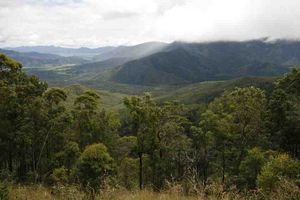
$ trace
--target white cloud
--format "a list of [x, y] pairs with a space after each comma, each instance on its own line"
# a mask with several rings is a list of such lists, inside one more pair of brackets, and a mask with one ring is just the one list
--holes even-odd
[[300, 2], [295, 0], [197, 0], [74, 0], [0, 0], [0, 46], [41, 45], [82, 46], [96, 46], [126, 44], [131, 44], [154, 40], [159, 41], [187, 40], [192, 41], [223, 40], [243, 40], [263, 37], [267, 36], [275, 38], [300, 38]]

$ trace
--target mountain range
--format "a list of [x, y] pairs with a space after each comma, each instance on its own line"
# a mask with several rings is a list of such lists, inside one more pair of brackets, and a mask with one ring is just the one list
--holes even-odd
[[235, 78], [245, 76], [272, 76], [281, 74], [288, 71], [292, 66], [300, 64], [300, 42], [278, 41], [272, 43], [261, 41], [248, 41], [246, 42], [224, 42], [202, 43], [188, 43], [176, 42], [171, 44], [162, 51], [136, 60], [130, 61], [120, 66], [118, 71], [110, 78], [114, 81], [128, 84], [151, 85], [178, 84], [188, 83], [192, 83], [211, 80], [222, 80]]
[[70, 48], [54, 46], [23, 46], [19, 47], [7, 47], [3, 49], [9, 50], [26, 53], [33, 52], [37, 52], [45, 54], [54, 54], [62, 56], [90, 56], [97, 55], [110, 50], [114, 49], [114, 47], [110, 46], [95, 48], [89, 48], [85, 47], [77, 48]]
[[21, 52], [3, 49], [0, 49], [0, 53], [1, 52], [9, 56], [22, 63], [25, 68], [36, 68], [48, 66], [52, 66], [69, 65], [81, 64], [89, 62], [89, 61], [80, 57], [73, 56], [69, 57], [59, 56], [61, 55], [52, 54], [37, 52]]
[[75, 49], [56, 47], [25, 47], [2, 49], [0, 51], [23, 63], [25, 67], [30, 73], [39, 75], [43, 79], [48, 81], [79, 82], [84, 82], [96, 86], [104, 83], [134, 85], [147, 86], [174, 85], [183, 85], [206, 81], [215, 81], [231, 79], [248, 76], [276, 76], [285, 73], [292, 67], [296, 65], [300, 65], [300, 41], [279, 40], [270, 42], [263, 40], [252, 40], [242, 42], [224, 41], [216, 42], [198, 43], [176, 42], [170, 43], [150, 42], [132, 46], [104, 47], [93, 49], [83, 48]]

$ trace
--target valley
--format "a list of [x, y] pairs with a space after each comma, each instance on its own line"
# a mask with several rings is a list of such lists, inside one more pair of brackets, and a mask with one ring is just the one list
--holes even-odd
[[[170, 44], [149, 43], [125, 47], [105, 47], [81, 51], [73, 49], [55, 48], [58, 52], [46, 53], [45, 48], [23, 47], [20, 51], [0, 50], [0, 118], [0, 147], [5, 153], [0, 157], [6, 164], [1, 166], [0, 193], [6, 199], [18, 198], [45, 199], [65, 199], [71, 197], [75, 199], [152, 199], [163, 198], [198, 199], [205, 194], [212, 199], [219, 199], [221, 193], [225, 199], [237, 198], [262, 199], [262, 197], [292, 199], [299, 195], [297, 178], [300, 166], [298, 149], [299, 137], [299, 68], [293, 66], [300, 64], [300, 42], [282, 41], [271, 43], [262, 41], [242, 42], [184, 43], [175, 42]], [[280, 186], [269, 184], [270, 177]], [[45, 52], [30, 52], [32, 49]], [[16, 150], [11, 148], [11, 144], [16, 145]], [[281, 174], [281, 179], [273, 179]], [[210, 188], [212, 194], [206, 194]], [[225, 187], [236, 187], [229, 190]], [[256, 188], [262, 191], [257, 193]]]
[[254, 41], [236, 42], [189, 43], [178, 42], [168, 43], [150, 42], [132, 46], [104, 47], [92, 49], [82, 48], [77, 49], [46, 46], [9, 48], [0, 51], [23, 63], [25, 71], [46, 81], [52, 86], [71, 87], [78, 84], [95, 90], [104, 91], [112, 94], [112, 98], [117, 97], [115, 102], [119, 102], [118, 95], [113, 94], [132, 95], [139, 95], [149, 91], [157, 100], [168, 100], [177, 99], [185, 103], [191, 103], [208, 102], [227, 89], [232, 89], [236, 86], [255, 85], [260, 85], [264, 87], [276, 77], [288, 71], [294, 66], [300, 64], [300, 42], [283, 40], [269, 42], [261, 40], [252, 40]]
[[300, 0], [225, 0], [128, 0], [0, 0], [0, 200], [300, 200]]

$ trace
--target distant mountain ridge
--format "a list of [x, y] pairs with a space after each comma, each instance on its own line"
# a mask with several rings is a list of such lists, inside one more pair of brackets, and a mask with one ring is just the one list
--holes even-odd
[[[175, 85], [195, 83], [205, 81], [213, 81], [230, 79], [248, 76], [276, 76], [285, 73], [292, 67], [296, 65], [300, 65], [300, 42], [296, 41], [280, 40], [276, 41], [256, 40], [251, 41], [237, 42], [227, 41], [199, 43], [175, 42], [170, 44], [158, 42], [150, 42], [132, 46], [107, 47], [100, 47], [102, 53], [96, 55], [82, 56], [77, 56], [65, 57], [58, 55], [33, 52], [21, 52], [5, 50], [0, 50], [15, 59], [21, 62], [27, 67], [40, 67], [28, 71], [32, 74], [40, 75], [44, 79], [51, 82], [53, 80], [67, 82], [87, 82], [92, 85], [115, 83], [142, 86]], [[90, 52], [83, 48], [80, 49], [83, 51]]]
[[161, 51], [169, 45], [168, 43], [158, 42], [145, 42], [147, 43], [142, 43], [137, 45], [129, 46], [120, 46], [108, 51], [102, 53], [97, 56], [94, 57], [94, 60], [101, 61], [109, 59], [118, 57], [119, 58], [126, 58], [130, 60], [137, 59], [156, 53]]
[[108, 46], [96, 48], [89, 48], [85, 47], [77, 48], [70, 48], [54, 46], [24, 46], [20, 47], [7, 47], [2, 49], [10, 50], [27, 53], [30, 52], [34, 52], [46, 54], [54, 54], [62, 56], [92, 56], [100, 54], [104, 52], [109, 51], [115, 48], [116, 47], [110, 46]]
[[222, 80], [246, 76], [272, 76], [281, 74], [288, 71], [293, 65], [300, 65], [300, 42], [296, 41], [283, 41], [267, 42], [259, 40], [242, 42], [222, 42], [200, 43], [195, 43], [175, 42], [167, 46], [163, 51], [136, 60], [130, 61], [120, 66], [118, 71], [111, 77], [112, 81], [129, 84], [147, 85], [182, 84], [213, 80]]
[[119, 46], [106, 46], [95, 48], [79, 47], [81, 48], [71, 48], [55, 46], [31, 46], [9, 47], [2, 48], [2, 49], [20, 52], [24, 53], [28, 53], [35, 52], [45, 54], [54, 54], [62, 56], [89, 56], [90, 58], [94, 57], [93, 60], [100, 61], [109, 59], [117, 57], [136, 58], [140, 58], [147, 55], [157, 52], [161, 50], [169, 44], [161, 42], [146, 42], [140, 44], [127, 46], [123, 45]]
[[20, 52], [9, 50], [4, 49], [0, 49], [0, 53], [3, 53], [22, 63], [25, 68], [41, 68], [46, 65], [56, 65], [77, 64], [82, 64], [88, 62], [88, 61], [82, 58], [73, 56], [69, 57], [65, 57], [53, 54], [49, 54], [34, 52]]

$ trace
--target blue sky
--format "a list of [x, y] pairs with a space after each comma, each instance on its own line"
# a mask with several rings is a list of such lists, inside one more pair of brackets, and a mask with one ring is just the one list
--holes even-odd
[[170, 0], [0, 0], [0, 47], [7, 46], [40, 45], [54, 45], [74, 47], [86, 46], [95, 47], [108, 45], [135, 44], [150, 41], [161, 41], [170, 42], [175, 40], [194, 41], [198, 42], [220, 40], [245, 40], [265, 37], [298, 39], [300, 38], [300, 0], [294, 0]]

